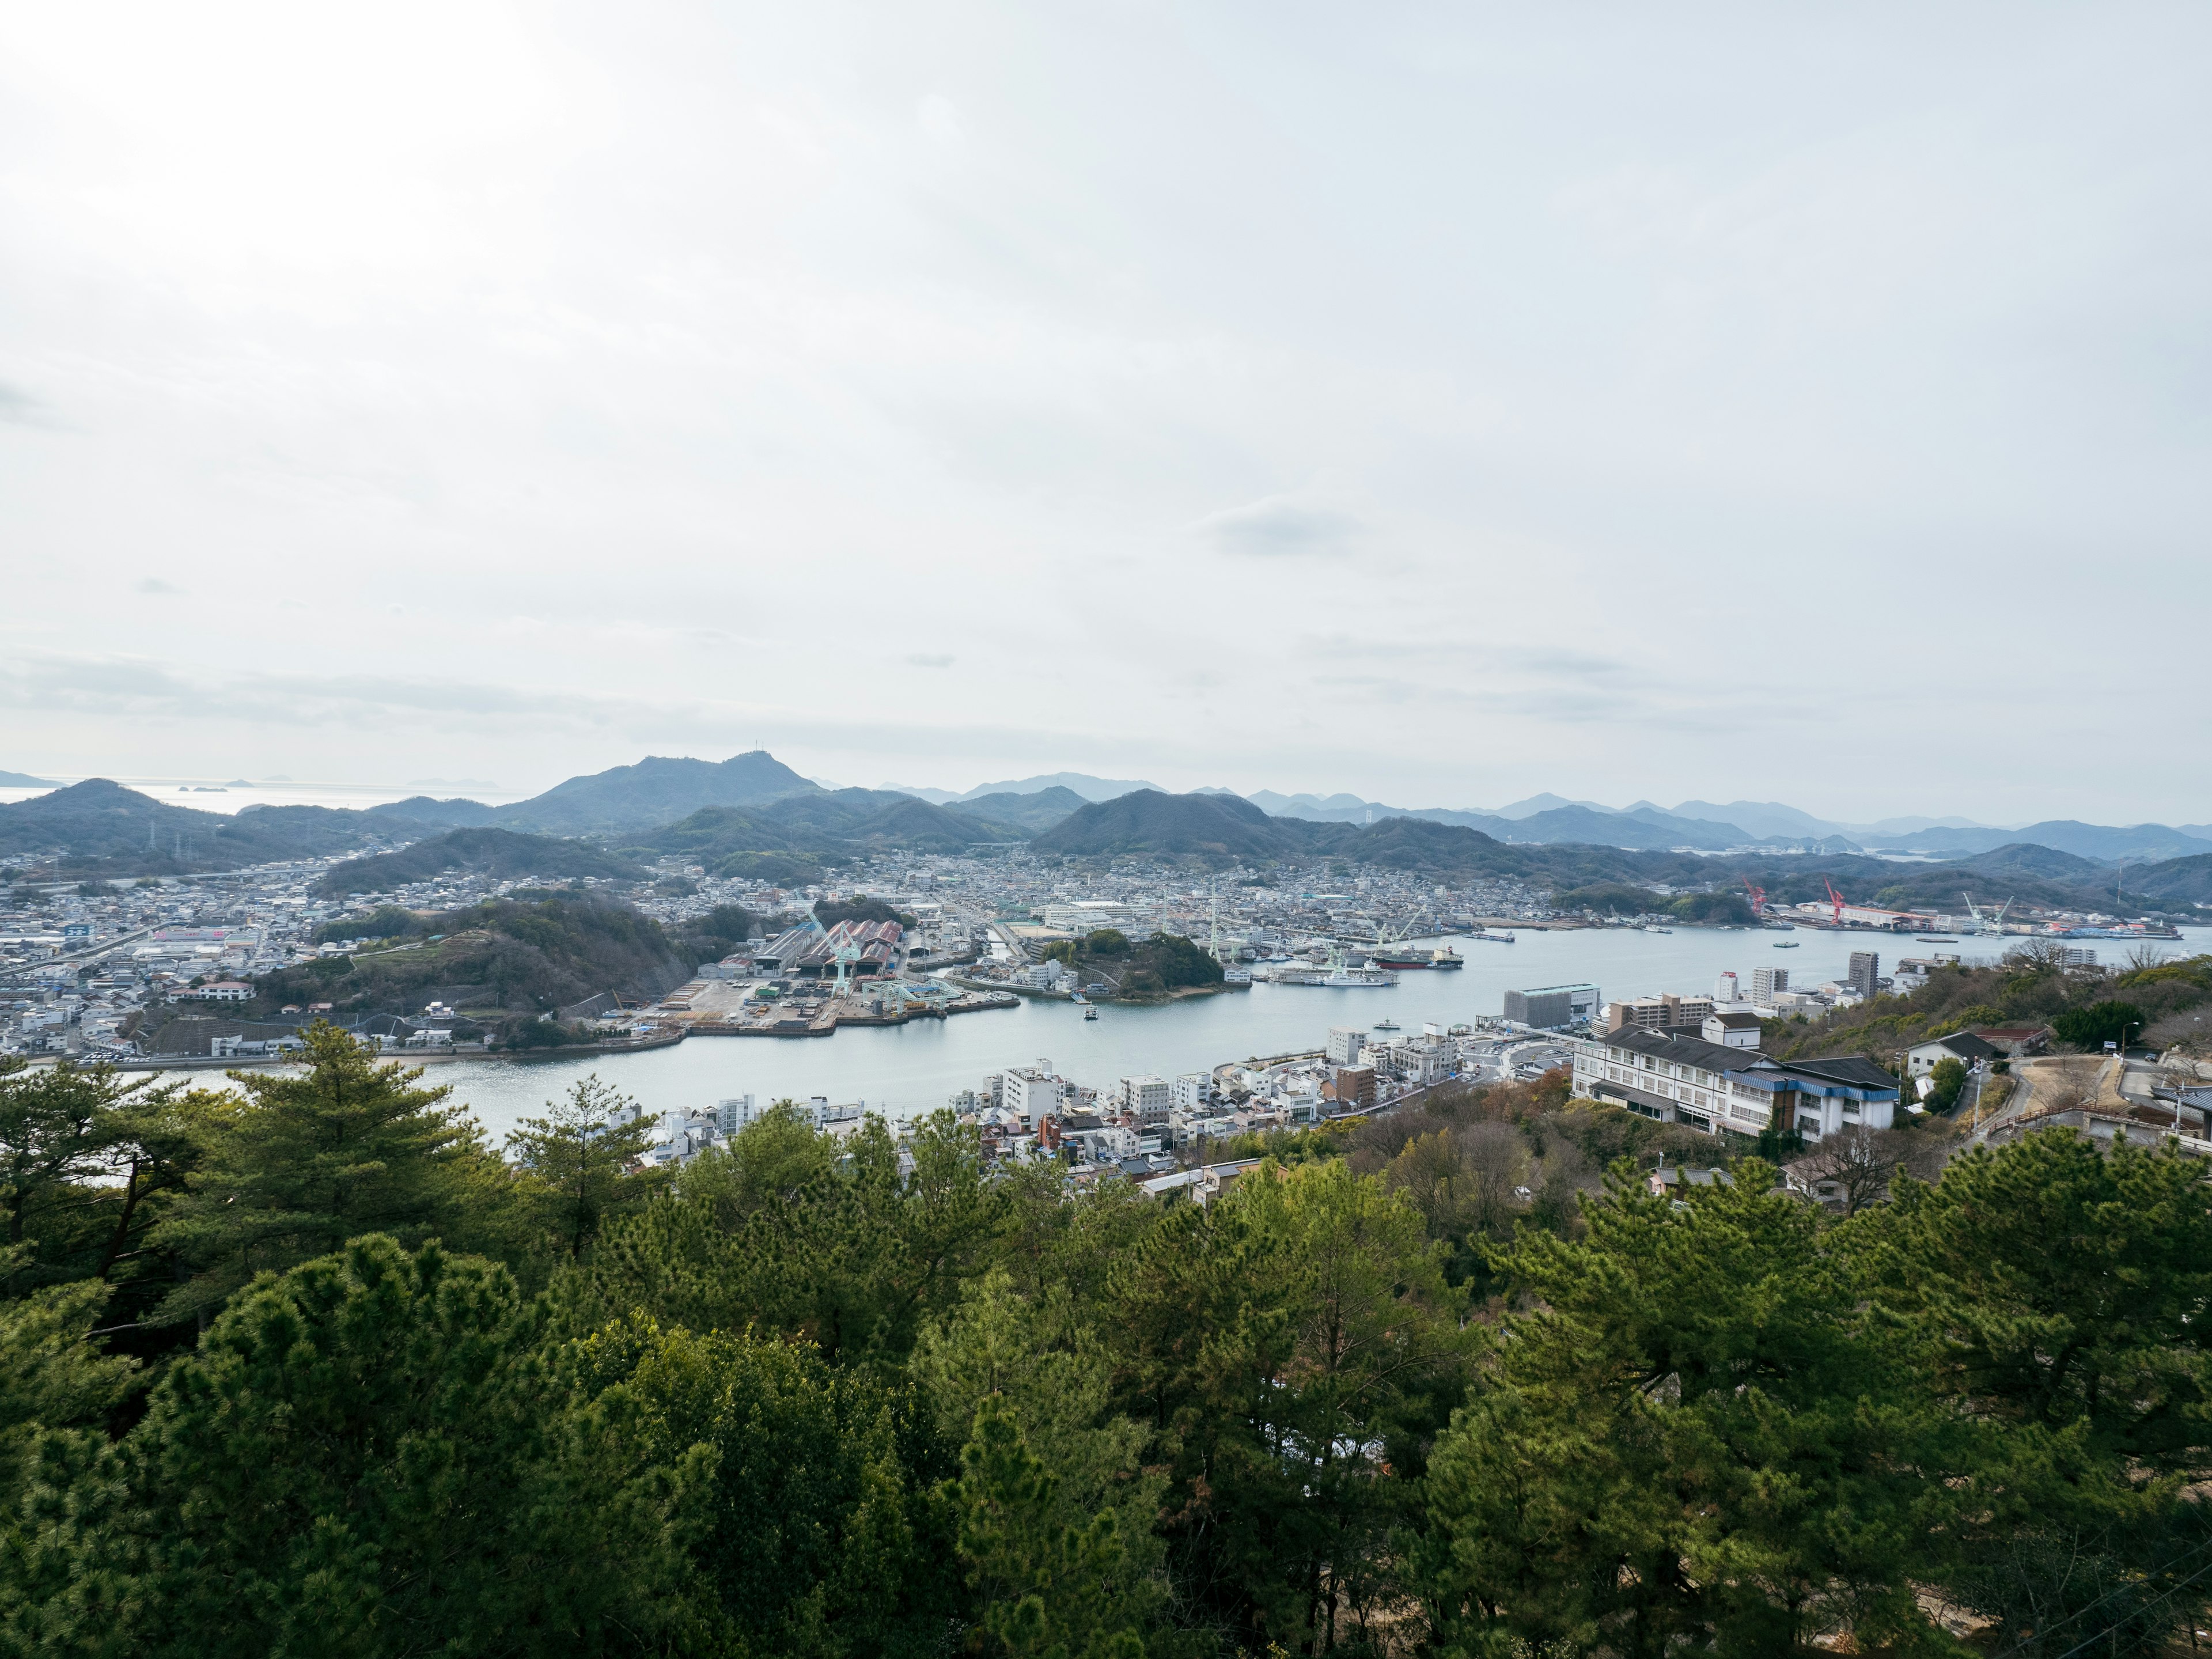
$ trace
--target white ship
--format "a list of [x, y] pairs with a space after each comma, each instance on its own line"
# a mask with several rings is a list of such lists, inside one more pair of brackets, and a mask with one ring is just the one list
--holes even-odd
[[1328, 966], [1321, 968], [1279, 967], [1271, 975], [1271, 983], [1333, 988], [1380, 988], [1394, 987], [1399, 982], [1395, 972], [1371, 967], [1355, 968], [1346, 965], [1341, 949], [1331, 951]]

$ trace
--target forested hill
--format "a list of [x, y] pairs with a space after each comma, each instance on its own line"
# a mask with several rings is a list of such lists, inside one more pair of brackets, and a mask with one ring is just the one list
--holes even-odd
[[2051, 907], [2117, 908], [2116, 889], [2142, 902], [2183, 907], [2212, 888], [2212, 859], [2180, 859], [2121, 874], [2072, 854], [2029, 844], [2011, 844], [1950, 863], [1905, 862], [1847, 853], [1702, 854], [1593, 844], [1503, 842], [1480, 830], [1425, 818], [1390, 817], [1366, 824], [1269, 816], [1236, 797], [1142, 791], [1080, 808], [1030, 842], [1035, 850], [1072, 857], [1107, 857], [1136, 854], [1220, 866], [1336, 859], [1456, 878], [1512, 877], [1562, 892], [1608, 886], [1694, 886], [1749, 877], [1778, 902], [1821, 900], [1832, 882], [1854, 902], [1896, 908], [1959, 908], [1965, 895], [1995, 905], [2008, 899]]
[[658, 997], [686, 979], [700, 960], [650, 919], [628, 906], [565, 894], [524, 896], [486, 902], [459, 910], [416, 915], [398, 931], [350, 955], [315, 957], [258, 980], [254, 1000], [238, 1010], [242, 1018], [272, 1018], [284, 1009], [328, 1002], [341, 1019], [381, 1013], [416, 1015], [433, 1000], [503, 1028], [609, 991], [643, 1000]]
[[1438, 1092], [1419, 1111], [1249, 1147], [1271, 1154], [1201, 1206], [1109, 1178], [1079, 1191], [1056, 1163], [993, 1167], [976, 1129], [940, 1113], [899, 1143], [879, 1119], [837, 1141], [776, 1110], [678, 1172], [643, 1163], [655, 1133], [611, 1087], [586, 1079], [494, 1150], [441, 1090], [315, 1027], [303, 1070], [238, 1077], [221, 1096], [0, 1061], [19, 1246], [0, 1285], [0, 1620], [10, 1651], [155, 1656], [435, 1653], [447, 1655], [1232, 1659], [1237, 1655], [2025, 1654], [2182, 1652], [2208, 1611], [2200, 1489], [2212, 1465], [2212, 1206], [2196, 1160], [2050, 1130], [1966, 1154], [1924, 1123], [1872, 1149], [1935, 1178], [1836, 1216], [1782, 1188], [1758, 1158], [1653, 1193], [1651, 1163], [1718, 1149], [1694, 1133], [1567, 1096], [1565, 1082]]
[[760, 750], [714, 763], [688, 758], [653, 757], [594, 775], [572, 778], [532, 799], [498, 810], [491, 821], [503, 827], [563, 835], [623, 832], [672, 822], [705, 806], [757, 807], [795, 795], [819, 793], [818, 787]]
[[116, 877], [223, 870], [387, 846], [425, 833], [422, 825], [390, 815], [309, 806], [252, 807], [231, 816], [180, 807], [103, 779], [92, 779], [15, 803], [0, 805], [0, 855], [27, 855], [56, 874]]
[[637, 880], [651, 873], [634, 861], [585, 842], [523, 834], [492, 828], [459, 829], [416, 842], [400, 851], [343, 863], [332, 868], [319, 885], [325, 895], [387, 891], [453, 872], [465, 872], [500, 879], [533, 878], [563, 879], [588, 877], [613, 880]]

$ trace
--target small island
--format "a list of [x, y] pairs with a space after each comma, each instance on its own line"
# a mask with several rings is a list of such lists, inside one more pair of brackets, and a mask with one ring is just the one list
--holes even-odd
[[1158, 931], [1143, 941], [1133, 941], [1116, 928], [1094, 930], [1082, 939], [1059, 940], [1043, 948], [1043, 959], [1059, 962], [1073, 973], [1078, 988], [1095, 1000], [1109, 1000], [1126, 1003], [1159, 1003], [1186, 997], [1249, 988], [1246, 983], [1227, 983], [1222, 966], [1206, 951], [1186, 938]]

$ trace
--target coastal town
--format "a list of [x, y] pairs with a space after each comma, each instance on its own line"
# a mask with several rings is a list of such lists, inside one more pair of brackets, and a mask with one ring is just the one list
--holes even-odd
[[[1191, 869], [1186, 861], [1125, 858], [1079, 864], [998, 848], [966, 855], [879, 852], [835, 882], [789, 886], [665, 857], [643, 881], [582, 877], [554, 884], [459, 868], [381, 889], [332, 889], [337, 859], [301, 860], [201, 876], [107, 883], [14, 880], [0, 924], [0, 1052], [159, 1070], [284, 1064], [306, 1024], [325, 1018], [381, 1049], [428, 1061], [519, 1054], [543, 1030], [585, 1055], [723, 1039], [833, 1039], [840, 1030], [996, 1014], [1027, 1001], [1066, 1004], [1071, 1015], [1268, 988], [1387, 991], [1409, 975], [1452, 975], [1476, 951], [1510, 963], [1517, 939], [1546, 934], [1664, 933], [1698, 927], [1662, 907], [1626, 915], [1562, 906], [1534, 884], [1501, 878], [1447, 883], [1427, 874], [1342, 863]], [[1717, 1133], [1844, 1125], [1833, 1109], [1774, 1105], [1770, 1078], [1728, 1098], [1624, 1090], [1620, 1044], [1685, 1042], [1755, 1049], [1764, 1022], [1821, 1018], [1917, 987], [1966, 954], [2039, 939], [2077, 967], [2098, 959], [2085, 937], [2160, 939], [2173, 930], [2096, 913], [1909, 912], [1826, 902], [1769, 905], [1754, 888], [1738, 936], [1763, 952], [1796, 949], [1798, 934], [1840, 930], [1867, 937], [1844, 975], [1796, 979], [1782, 957], [1695, 987], [1647, 985], [1610, 999], [1591, 981], [1507, 989], [1494, 1006], [1401, 1030], [1389, 1013], [1346, 1024], [1337, 999], [1317, 999], [1308, 1046], [1271, 1057], [1224, 1058], [1204, 1070], [1078, 1078], [1019, 1055], [951, 1092], [944, 1104], [978, 1128], [994, 1160], [1059, 1159], [1083, 1181], [1105, 1172], [1163, 1180], [1236, 1139], [1394, 1110], [1438, 1087], [1571, 1076], [1577, 1091]], [[271, 1009], [259, 989], [435, 947], [437, 918], [547, 896], [631, 908], [675, 937], [718, 915], [751, 918], [744, 936], [666, 984], [608, 986], [515, 1023], [459, 993], [365, 1012], [310, 996]], [[729, 1139], [775, 1102], [744, 1096], [664, 1109], [654, 1160], [681, 1162]], [[1823, 1100], [1857, 1100], [1851, 1123], [1887, 1122], [1899, 1094], [1864, 1077], [1826, 1079]], [[871, 1109], [830, 1086], [787, 1103], [829, 1133], [857, 1127]], [[349, 931], [349, 918], [428, 917], [419, 941]], [[1825, 1086], [1792, 1073], [1781, 1079], [1799, 1092]]]

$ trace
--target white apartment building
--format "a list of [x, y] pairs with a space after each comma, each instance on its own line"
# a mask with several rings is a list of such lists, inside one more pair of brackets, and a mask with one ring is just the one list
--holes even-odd
[[1574, 1085], [1576, 1095], [1618, 1103], [1644, 1115], [1684, 1124], [1716, 1134], [1726, 1130], [1751, 1136], [1770, 1127], [1796, 1130], [1810, 1141], [1847, 1127], [1890, 1128], [1900, 1092], [1896, 1078], [1869, 1060], [1854, 1058], [1781, 1064], [1757, 1051], [1629, 1027], [1575, 1043]]
[[1165, 1123], [1174, 1103], [1170, 1084], [1157, 1076], [1121, 1078], [1117, 1091], [1121, 1109], [1137, 1117], [1141, 1126], [1152, 1127]]
[[1332, 1065], [1352, 1066], [1359, 1065], [1365, 1043], [1364, 1033], [1356, 1028], [1333, 1028], [1329, 1032], [1325, 1048], [1326, 1057]]
[[1200, 1113], [1210, 1104], [1212, 1080], [1210, 1073], [1200, 1073], [1180, 1075], [1175, 1079], [1171, 1087], [1172, 1109], [1186, 1113]]
[[1013, 1067], [1002, 1075], [1002, 1105], [1019, 1116], [1025, 1126], [1034, 1130], [1044, 1118], [1063, 1116], [1073, 1108], [1075, 1085], [1053, 1073], [1049, 1059], [1040, 1059], [1033, 1067]]

